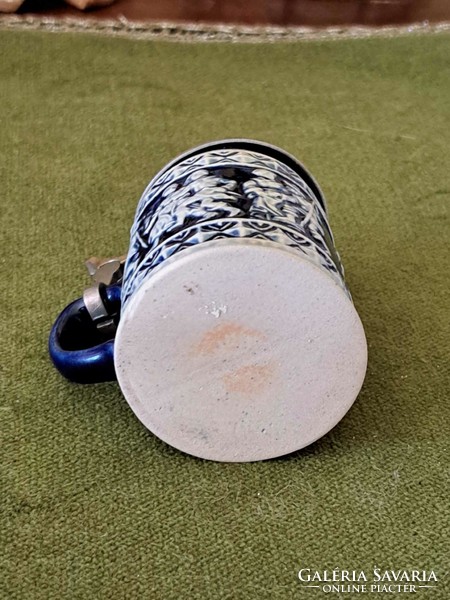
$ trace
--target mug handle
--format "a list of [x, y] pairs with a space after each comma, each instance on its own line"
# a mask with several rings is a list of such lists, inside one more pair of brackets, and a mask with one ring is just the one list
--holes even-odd
[[65, 378], [78, 383], [96, 383], [116, 380], [114, 365], [114, 337], [120, 314], [121, 296], [121, 286], [100, 284], [97, 289], [100, 301], [109, 316], [105, 333], [93, 319], [85, 303], [85, 298], [79, 298], [67, 306], [56, 319], [51, 330], [48, 343], [49, 354], [55, 367]]

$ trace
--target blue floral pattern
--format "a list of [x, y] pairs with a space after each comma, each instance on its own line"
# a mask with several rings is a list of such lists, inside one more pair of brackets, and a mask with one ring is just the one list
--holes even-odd
[[316, 195], [299, 173], [279, 160], [265, 154], [261, 152], [236, 148], [205, 150], [165, 169], [152, 180], [140, 200], [131, 232], [131, 243], [125, 267], [122, 295], [122, 307], [155, 267], [171, 256], [195, 245], [221, 239], [233, 238], [263, 240], [288, 247], [327, 271], [350, 297], [344, 278], [344, 273], [328, 222], [323, 200]]

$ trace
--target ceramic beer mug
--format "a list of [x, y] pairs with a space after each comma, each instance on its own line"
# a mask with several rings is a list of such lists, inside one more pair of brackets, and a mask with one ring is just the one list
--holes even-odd
[[70, 380], [85, 382], [116, 378], [127, 401], [142, 423], [165, 442], [191, 455], [218, 461], [255, 461], [283, 455], [309, 445], [332, 429], [351, 407], [362, 385], [367, 364], [367, 347], [363, 327], [351, 299], [327, 219], [325, 199], [315, 180], [295, 158], [270, 144], [236, 138], [196, 147], [173, 160], [154, 177], [140, 198], [131, 232], [131, 241], [120, 283], [95, 285], [61, 313], [51, 332], [49, 346], [54, 365]]

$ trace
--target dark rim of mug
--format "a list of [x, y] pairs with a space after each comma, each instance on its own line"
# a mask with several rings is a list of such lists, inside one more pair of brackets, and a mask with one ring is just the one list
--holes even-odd
[[278, 147], [263, 141], [240, 138], [231, 138], [211, 142], [199, 145], [179, 155], [159, 171], [146, 188], [150, 188], [153, 182], [164, 173], [181, 162], [198, 154], [211, 150], [233, 148], [247, 150], [259, 151], [276, 160], [280, 161], [289, 167], [301, 177], [310, 188], [320, 203], [326, 214], [327, 210], [326, 200], [318, 184], [302, 163], [301, 163], [292, 155]]

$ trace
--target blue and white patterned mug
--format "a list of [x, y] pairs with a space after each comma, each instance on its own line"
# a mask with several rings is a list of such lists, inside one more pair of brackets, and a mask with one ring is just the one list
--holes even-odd
[[[51, 331], [49, 347], [53, 362], [64, 375], [76, 381], [98, 381], [116, 376], [126, 400], [144, 425], [168, 444], [195, 456], [220, 461], [254, 461], [287, 454], [314, 442], [337, 424], [354, 402], [363, 382], [367, 361], [367, 348], [364, 331], [344, 279], [344, 273], [328, 223], [325, 199], [316, 182], [296, 159], [279, 148], [257, 141], [233, 138], [199, 146], [173, 160], [152, 179], [138, 203], [121, 286], [99, 287], [92, 305], [80, 299], [63, 311]], [[96, 345], [96, 326], [121, 313], [115, 338]]]

